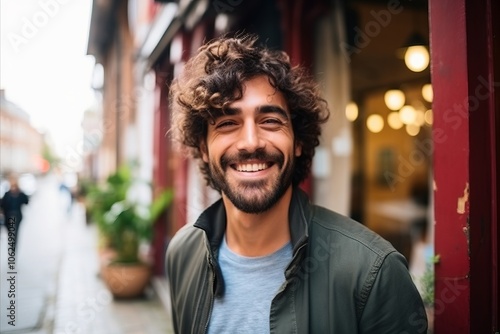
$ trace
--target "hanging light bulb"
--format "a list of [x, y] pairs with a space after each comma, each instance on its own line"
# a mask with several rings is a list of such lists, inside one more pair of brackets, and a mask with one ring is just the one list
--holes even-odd
[[357, 104], [355, 102], [351, 102], [349, 103], [348, 103], [345, 109], [345, 114], [347, 119], [352, 122], [356, 120], [359, 114], [359, 112]]
[[425, 121], [425, 115], [424, 111], [420, 110], [416, 110], [415, 115], [416, 116], [415, 119], [414, 124], [420, 127], [424, 125]]
[[405, 128], [407, 133], [411, 136], [416, 136], [420, 131], [420, 127], [418, 125], [412, 124], [407, 124]]
[[418, 32], [414, 32], [397, 52], [398, 56], [404, 59], [406, 65], [411, 71], [416, 72], [420, 72], [424, 70], [428, 67], [430, 59], [429, 54], [427, 47], [428, 44], [422, 36]]
[[433, 114], [432, 109], [428, 109], [425, 113], [424, 115], [425, 121], [428, 125], [432, 125], [433, 121]]
[[384, 120], [381, 115], [375, 114], [371, 114], [367, 119], [366, 124], [369, 130], [373, 133], [378, 133], [383, 129], [384, 125]]
[[425, 84], [422, 88], [422, 95], [424, 99], [425, 100], [430, 103], [434, 102], [433, 101], [433, 93], [432, 86], [429, 82], [428, 84]]
[[396, 89], [392, 89], [387, 91], [384, 95], [384, 101], [387, 107], [391, 110], [398, 110], [404, 105], [405, 101], [405, 97], [404, 93], [400, 90]]
[[406, 66], [413, 72], [420, 72], [424, 70], [428, 67], [429, 63], [429, 54], [426, 47], [419, 45], [414, 45], [416, 46], [411, 46], [406, 50], [404, 58]]
[[389, 114], [387, 120], [387, 121], [389, 125], [392, 129], [397, 130], [403, 127], [403, 125], [404, 125], [400, 119], [399, 114], [398, 112], [394, 111], [390, 113]]
[[416, 111], [414, 107], [409, 105], [405, 105], [404, 107], [400, 109], [399, 114], [400, 120], [406, 125], [415, 123], [416, 117]]

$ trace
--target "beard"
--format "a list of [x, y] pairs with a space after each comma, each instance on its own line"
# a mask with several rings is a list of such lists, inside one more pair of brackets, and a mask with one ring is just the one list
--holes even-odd
[[[245, 213], [254, 214], [262, 213], [268, 210], [276, 204], [284, 194], [291, 184], [294, 166], [293, 158], [285, 163], [285, 157], [281, 152], [271, 153], [267, 153], [263, 150], [258, 150], [252, 153], [248, 153], [242, 152], [233, 156], [225, 155], [221, 156], [220, 166], [211, 161], [209, 163], [209, 172], [213, 185], [227, 196], [234, 206]], [[231, 184], [231, 180], [227, 179], [225, 171], [233, 164], [250, 159], [255, 159], [272, 163], [277, 166], [281, 172], [279, 177], [273, 179], [245, 181]]]

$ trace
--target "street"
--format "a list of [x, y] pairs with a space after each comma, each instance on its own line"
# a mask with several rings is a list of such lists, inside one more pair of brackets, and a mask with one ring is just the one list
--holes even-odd
[[126, 333], [171, 333], [168, 313], [152, 288], [142, 299], [123, 301], [115, 301], [99, 277], [99, 261], [97, 256], [96, 233], [95, 226], [86, 224], [84, 208], [78, 203], [71, 205], [66, 192], [61, 192], [57, 178], [50, 174], [39, 179], [36, 192], [31, 196], [29, 205], [25, 207], [23, 220], [20, 227], [19, 237], [15, 260], [9, 258], [7, 251], [7, 231], [3, 226], [0, 236], [0, 274], [1, 280], [0, 333], [58, 334], [73, 333], [119, 334]]

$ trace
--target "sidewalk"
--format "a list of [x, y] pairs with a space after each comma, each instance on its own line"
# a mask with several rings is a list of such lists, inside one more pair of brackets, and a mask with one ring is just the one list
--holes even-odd
[[[170, 315], [152, 288], [141, 299], [125, 301], [114, 300], [99, 277], [95, 227], [86, 225], [83, 207], [76, 203], [68, 212], [55, 179], [50, 176], [40, 180], [38, 192], [32, 197], [30, 205], [26, 207], [25, 218], [21, 225], [19, 245], [19, 253], [17, 257], [16, 298], [8, 298], [7, 278], [6, 241], [5, 229], [0, 237], [1, 257], [1, 283], [0, 333], [58, 334], [67, 333], [120, 334], [171, 333]], [[14, 300], [16, 305], [15, 326], [9, 323], [7, 307]]]

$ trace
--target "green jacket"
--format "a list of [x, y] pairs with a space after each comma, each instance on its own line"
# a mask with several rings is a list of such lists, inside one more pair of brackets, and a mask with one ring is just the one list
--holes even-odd
[[[409, 274], [405, 258], [387, 242], [361, 224], [331, 211], [310, 204], [305, 193], [294, 188], [290, 209], [290, 229], [293, 248], [293, 258], [285, 272], [286, 280], [272, 301], [269, 323], [271, 333], [338, 333], [342, 334], [359, 333], [381, 334], [394, 333], [427, 333], [427, 319], [421, 298]], [[224, 294], [224, 280], [217, 263], [218, 249], [224, 235], [226, 222], [224, 206], [220, 200], [202, 213], [195, 224], [183, 227], [172, 239], [167, 250], [166, 267], [171, 293], [173, 324], [176, 333], [206, 333], [214, 299]]]

